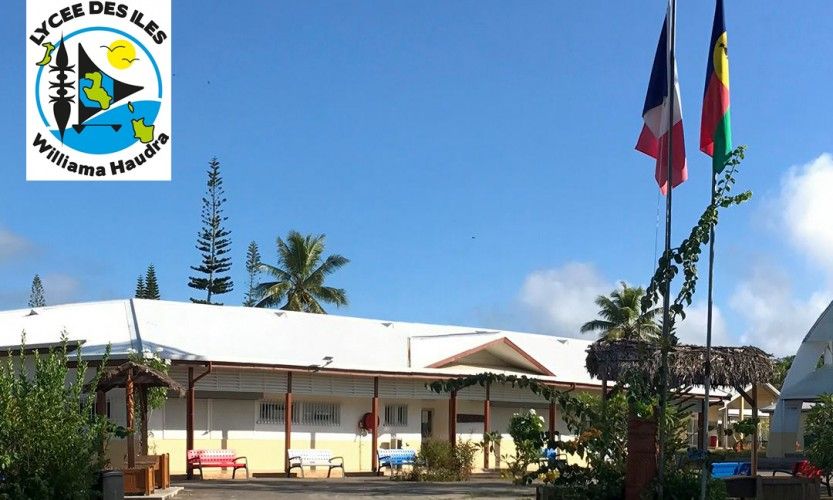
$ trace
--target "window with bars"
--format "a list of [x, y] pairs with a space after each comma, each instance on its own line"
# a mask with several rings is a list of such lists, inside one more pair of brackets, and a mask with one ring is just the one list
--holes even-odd
[[384, 425], [392, 427], [402, 427], [407, 426], [408, 420], [408, 410], [407, 405], [386, 405], [384, 409]]
[[[292, 424], [297, 424], [324, 427], [331, 427], [340, 425], [340, 404], [336, 403], [312, 402], [292, 402]], [[257, 424], [283, 424], [285, 420], [285, 403], [281, 401], [259, 401]]]
[[336, 403], [322, 402], [302, 402], [302, 413], [301, 424], [325, 427], [332, 427], [340, 425], [340, 404]]
[[257, 422], [259, 424], [273, 424], [284, 423], [285, 418], [285, 404], [282, 402], [272, 402], [264, 401], [259, 403], [259, 412]]

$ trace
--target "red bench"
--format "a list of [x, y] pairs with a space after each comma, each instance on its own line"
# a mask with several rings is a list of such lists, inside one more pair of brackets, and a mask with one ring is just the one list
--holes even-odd
[[796, 477], [805, 477], [813, 479], [818, 479], [821, 483], [826, 485], [828, 490], [829, 495], [831, 491], [831, 478], [825, 476], [822, 470], [812, 464], [807, 460], [801, 460], [801, 461], [794, 463], [791, 471], [781, 470], [773, 470], [773, 476], [775, 476], [776, 472], [787, 472]]
[[201, 480], [203, 477], [203, 468], [213, 467], [214, 468], [230, 468], [233, 470], [232, 475], [233, 480], [238, 469], [245, 469], [247, 480], [249, 475], [247, 460], [245, 456], [241, 457], [237, 457], [234, 450], [223, 449], [219, 450], [187, 450], [187, 463], [195, 470], [199, 469]]
[[792, 470], [789, 471], [785, 470], [773, 470], [772, 476], [775, 476], [777, 472], [785, 472], [795, 476], [813, 478], [821, 478], [822, 474], [821, 470], [814, 466], [807, 460], [801, 460], [793, 464]]

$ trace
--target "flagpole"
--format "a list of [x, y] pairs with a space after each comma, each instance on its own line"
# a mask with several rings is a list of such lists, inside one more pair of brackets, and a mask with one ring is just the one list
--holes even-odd
[[[708, 286], [707, 299], [707, 325], [706, 348], [705, 373], [704, 381], [705, 389], [704, 401], [702, 406], [704, 431], [703, 434], [703, 467], [701, 473], [701, 500], [705, 500], [708, 474], [706, 457], [708, 453], [708, 421], [710, 397], [711, 369], [711, 355], [713, 312], [713, 282], [714, 260], [714, 251], [715, 229], [713, 224], [710, 229], [709, 250]], [[712, 207], [715, 203], [716, 175], [712, 169], [711, 184], [711, 201]]]
[[[664, 255], [666, 263], [670, 265], [672, 200], [673, 182], [673, 130], [675, 99], [675, 54], [676, 0], [670, 0], [667, 55], [668, 59], [667, 69], [668, 97], [668, 126], [667, 130], [668, 138], [665, 231], [666, 229]], [[658, 499], [663, 500], [666, 430], [664, 421], [668, 387], [668, 342], [670, 335], [670, 280], [664, 275], [662, 336], [660, 345], [661, 363], [659, 377], [660, 392], [659, 397], [658, 422], [659, 437], [658, 476]]]

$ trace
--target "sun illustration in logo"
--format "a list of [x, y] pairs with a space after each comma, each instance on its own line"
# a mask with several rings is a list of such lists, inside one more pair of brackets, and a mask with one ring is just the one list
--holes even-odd
[[115, 69], [128, 69], [137, 59], [135, 46], [129, 41], [122, 38], [111, 43], [110, 46], [101, 46], [108, 50], [107, 57], [109, 62]]

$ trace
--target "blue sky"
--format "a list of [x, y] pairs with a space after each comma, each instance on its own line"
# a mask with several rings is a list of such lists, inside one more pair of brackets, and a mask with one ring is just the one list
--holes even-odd
[[[291, 229], [327, 235], [328, 248], [353, 260], [331, 283], [348, 289], [351, 304], [339, 314], [525, 330], [576, 336], [576, 325], [593, 318], [592, 298], [622, 280], [643, 285], [652, 273], [658, 199], [651, 160], [632, 149], [641, 126], [642, 104], [665, 5], [661, 0], [634, 2], [393, 2], [349, 1], [328, 2], [216, 1], [174, 2], [173, 181], [169, 183], [26, 183], [24, 163], [24, 1], [5, 6], [0, 33], [0, 57], [10, 76], [0, 81], [7, 119], [0, 124], [0, 308], [24, 307], [34, 272], [44, 276], [49, 303], [132, 297], [136, 278], [151, 261], [157, 267], [163, 299], [187, 300], [189, 268], [200, 259], [194, 247], [207, 162], [215, 154], [222, 163], [233, 243], [235, 289], [224, 301], [239, 304], [245, 291], [244, 257], [248, 241], [256, 240], [266, 261], [275, 261], [274, 239]], [[754, 191], [753, 202], [725, 213], [719, 228], [716, 284], [719, 341], [758, 343], [777, 353], [792, 350], [833, 294], [833, 229], [823, 222], [832, 207], [833, 169], [830, 116], [833, 112], [827, 81], [833, 72], [833, 44], [828, 27], [833, 5], [825, 0], [771, 4], [734, 0], [727, 2], [734, 137], [750, 147], [739, 184]], [[675, 190], [674, 241], [679, 241], [699, 215], [709, 196], [709, 159], [698, 151], [699, 120], [713, 3], [681, 1], [678, 16], [678, 60], [691, 180]], [[687, 340], [701, 340], [705, 282], [683, 334]]]

